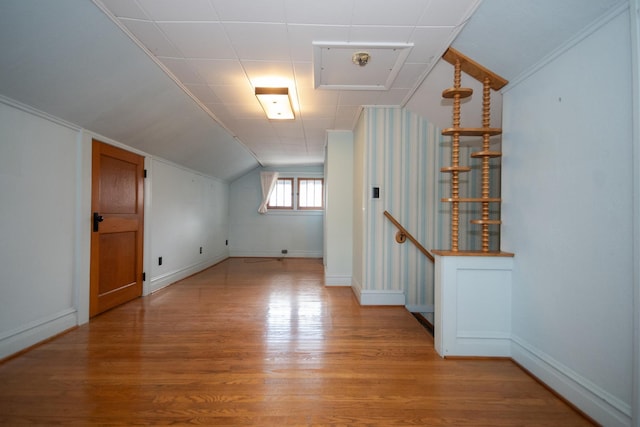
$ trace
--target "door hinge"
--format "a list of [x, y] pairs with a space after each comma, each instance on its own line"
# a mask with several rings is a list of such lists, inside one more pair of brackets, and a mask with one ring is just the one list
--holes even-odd
[[147, 178], [147, 169], [144, 169], [143, 173], [143, 177], [146, 178]]
[[143, 272], [142, 275], [142, 281], [146, 281], [146, 272]]

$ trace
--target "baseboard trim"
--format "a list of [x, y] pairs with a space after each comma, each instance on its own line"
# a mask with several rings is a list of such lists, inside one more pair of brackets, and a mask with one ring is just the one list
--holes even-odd
[[615, 427], [631, 427], [631, 407], [617, 398], [570, 369], [543, 352], [530, 345], [518, 337], [512, 336], [511, 358], [526, 371], [535, 378], [554, 391], [570, 403], [600, 424]]
[[287, 254], [282, 254], [280, 249], [276, 251], [272, 250], [230, 250], [229, 257], [239, 258], [246, 257], [269, 258], [323, 258], [323, 252], [309, 251], [303, 251], [289, 250]]
[[175, 271], [156, 277], [152, 278], [151, 281], [144, 291], [144, 296], [160, 290], [176, 282], [213, 266], [223, 261], [229, 257], [225, 256], [219, 256], [202, 263], [200, 263]]
[[343, 275], [325, 275], [325, 286], [351, 286], [352, 282], [352, 278], [351, 276]]
[[399, 290], [373, 290], [361, 289], [359, 292], [359, 301], [361, 306], [405, 306], [405, 295], [403, 291]]
[[25, 325], [0, 335], [0, 361], [4, 359], [72, 328], [78, 325], [77, 316], [77, 310], [74, 308], [70, 308], [29, 323]]
[[430, 304], [424, 305], [413, 305], [407, 304], [409, 305], [406, 305], [407, 310], [412, 313], [434, 313], [434, 305]]

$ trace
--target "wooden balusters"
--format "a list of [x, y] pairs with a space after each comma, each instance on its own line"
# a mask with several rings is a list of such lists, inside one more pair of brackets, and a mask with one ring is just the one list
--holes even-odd
[[[444, 90], [442, 96], [453, 100], [453, 121], [452, 128], [444, 129], [441, 134], [451, 136], [451, 166], [442, 168], [442, 172], [451, 173], [451, 196], [441, 201], [451, 203], [451, 252], [459, 252], [459, 235], [460, 229], [459, 206], [460, 202], [481, 202], [481, 219], [473, 219], [470, 223], [481, 225], [482, 229], [482, 253], [488, 253], [490, 248], [489, 235], [489, 226], [502, 224], [499, 219], [490, 219], [489, 203], [499, 203], [501, 198], [490, 198], [490, 159], [494, 157], [500, 157], [502, 153], [490, 150], [490, 136], [499, 135], [503, 131], [499, 128], [491, 128], [490, 123], [491, 99], [491, 89], [497, 90], [507, 84], [505, 80], [458, 52], [450, 48], [442, 57], [454, 66], [454, 87]], [[481, 158], [481, 198], [460, 198], [460, 185], [459, 172], [469, 172], [469, 167], [460, 166], [460, 136], [482, 136], [482, 150], [471, 154], [471, 158]], [[473, 90], [469, 88], [461, 88], [461, 70], [483, 82], [482, 128], [465, 128], [461, 127], [460, 99], [471, 96]]]

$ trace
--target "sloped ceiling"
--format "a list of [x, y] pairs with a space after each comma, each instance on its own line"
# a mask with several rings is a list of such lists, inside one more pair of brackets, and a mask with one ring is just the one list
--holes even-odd
[[[513, 80], [574, 35], [625, 0], [445, 0], [185, 0], [5, 0], [0, 2], [0, 94], [144, 151], [228, 181], [259, 165], [322, 164], [325, 133], [327, 129], [351, 129], [362, 105], [402, 105], [442, 127], [450, 126], [451, 109], [439, 94], [452, 83], [452, 66], [438, 59], [449, 44], [509, 80]], [[314, 88], [314, 42], [367, 46], [410, 45], [410, 51], [387, 90], [331, 90]], [[266, 77], [276, 77], [291, 87], [297, 116], [295, 121], [277, 122], [266, 120], [252, 91]], [[463, 105], [464, 125], [473, 126], [479, 119], [479, 97], [474, 97]], [[500, 93], [493, 93], [492, 126], [500, 126]], [[358, 65], [338, 65], [352, 73], [345, 81], [357, 81]], [[480, 90], [478, 83], [465, 76], [462, 84]], [[375, 54], [368, 66], [377, 67]]]
[[187, 95], [91, 2], [74, 0], [50, 1], [0, 1], [0, 94], [21, 102], [131, 146], [222, 179], [229, 179], [257, 166], [258, 162], [244, 146], [238, 142], [213, 120]]
[[[628, 4], [626, 0], [483, 0], [453, 42], [451, 46], [511, 82], [516, 81], [554, 51], [591, 25], [603, 18], [608, 12]], [[453, 84], [453, 67], [441, 59], [435, 66], [419, 88], [405, 106], [409, 109], [427, 118], [441, 128], [451, 126], [451, 102], [440, 98], [441, 90]], [[463, 101], [462, 112], [463, 126], [479, 126], [482, 118], [477, 114], [481, 109], [481, 96], [475, 96]], [[491, 91], [492, 103], [491, 120], [492, 126], [501, 127], [502, 94]], [[463, 74], [462, 85], [474, 89], [474, 93], [481, 93], [482, 87], [480, 83]]]

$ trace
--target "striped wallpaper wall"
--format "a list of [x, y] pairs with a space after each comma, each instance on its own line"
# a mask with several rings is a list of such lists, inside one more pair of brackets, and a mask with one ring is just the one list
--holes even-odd
[[[450, 163], [450, 150], [448, 138], [442, 137], [439, 129], [414, 113], [398, 107], [368, 107], [363, 110], [362, 120], [364, 139], [364, 180], [361, 190], [365, 193], [363, 211], [363, 257], [361, 289], [387, 291], [403, 291], [406, 297], [406, 304], [412, 311], [429, 312], [433, 306], [433, 265], [412, 243], [399, 244], [395, 241], [396, 227], [382, 215], [386, 209], [419, 241], [429, 250], [449, 248], [450, 206], [440, 201], [442, 197], [448, 197], [450, 192], [450, 177], [440, 172], [441, 167]], [[460, 249], [480, 249], [479, 226], [467, 225], [470, 219], [478, 217], [480, 206], [462, 205]], [[480, 174], [479, 159], [463, 160], [472, 164], [473, 172], [464, 177], [462, 187], [464, 194], [479, 196]], [[470, 151], [477, 151], [477, 147], [464, 147], [461, 153], [461, 159], [468, 159]], [[380, 187], [380, 199], [374, 199], [371, 195], [373, 187]], [[491, 172], [499, 177], [499, 168], [493, 167]], [[500, 194], [496, 184], [493, 193]]]

